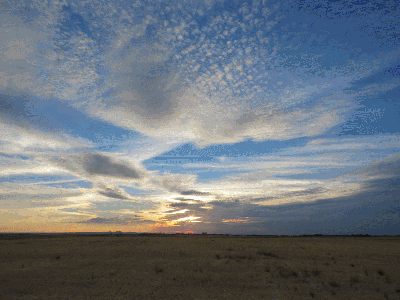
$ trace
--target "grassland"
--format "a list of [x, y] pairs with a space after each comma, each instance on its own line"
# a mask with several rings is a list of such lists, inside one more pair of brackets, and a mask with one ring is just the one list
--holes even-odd
[[261, 238], [187, 235], [158, 237], [140, 236], [125, 237], [105, 236], [94, 237], [66, 236], [0, 240], [0, 299], [375, 299], [400, 299], [400, 238], [382, 237], [277, 237]]

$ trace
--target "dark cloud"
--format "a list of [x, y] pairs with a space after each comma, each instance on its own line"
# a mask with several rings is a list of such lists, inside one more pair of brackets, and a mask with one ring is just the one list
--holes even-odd
[[316, 187], [318, 188], [311, 188], [299, 191], [297, 191], [286, 193], [283, 195], [281, 196], [288, 197], [294, 197], [299, 196], [310, 195], [319, 194], [325, 191], [326, 191], [326, 189], [321, 187]]
[[320, 194], [328, 190], [322, 187], [317, 187], [315, 188], [311, 188], [303, 190], [290, 192], [282, 194], [277, 196], [261, 197], [246, 199], [245, 200], [249, 201], [252, 203], [263, 202], [270, 201], [282, 198], [298, 197], [310, 195], [315, 195]]
[[[266, 206], [244, 201], [238, 206], [235, 200], [213, 202], [213, 207], [202, 220], [213, 223], [211, 229], [219, 232], [242, 233], [269, 234], [368, 234], [376, 235], [385, 234], [397, 234], [400, 227], [400, 178], [377, 179], [364, 182], [363, 189], [355, 193], [340, 197], [327, 199], [321, 199], [310, 202], [298, 202], [281, 205], [270, 205]], [[242, 219], [247, 217], [253, 221], [249, 223], [241, 223], [240, 231], [228, 223], [221, 223], [221, 219]]]
[[228, 200], [223, 200], [211, 201], [207, 203], [210, 205], [220, 207], [229, 208], [233, 208], [238, 206], [242, 204], [240, 200], [238, 199], [226, 199]]
[[172, 203], [168, 206], [175, 208], [185, 208], [189, 206], [191, 204], [185, 203]]
[[96, 192], [104, 196], [111, 198], [123, 200], [130, 200], [130, 198], [120, 192], [121, 191], [110, 189], [111, 188], [107, 188], [104, 190], [100, 190]]
[[126, 160], [114, 158], [104, 154], [94, 153], [83, 153], [76, 155], [70, 155], [51, 159], [50, 161], [60, 167], [77, 175], [85, 175], [91, 176], [96, 175], [105, 176], [122, 179], [143, 179], [145, 171], [137, 166]]
[[194, 199], [189, 198], [177, 197], [173, 199], [176, 199], [174, 200], [185, 201], [194, 201]]
[[[190, 211], [178, 217], [183, 217], [189, 215], [199, 216], [203, 231], [239, 234], [247, 233], [262, 234], [369, 234], [375, 235], [386, 234], [397, 234], [400, 227], [400, 177], [397, 173], [398, 155], [369, 166], [354, 171], [359, 173], [363, 179], [360, 189], [344, 196], [333, 198], [325, 198], [324, 194], [326, 190], [321, 187], [312, 188], [301, 191], [291, 192], [275, 197], [261, 197], [255, 198], [249, 197], [223, 198], [213, 201], [207, 202], [207, 206], [212, 206], [211, 210], [203, 211], [200, 204], [190, 204], [186, 206]], [[311, 195], [314, 201], [294, 201], [284, 204], [262, 205], [258, 203], [293, 196]], [[247, 222], [241, 221], [239, 227], [235, 221], [229, 222], [223, 222], [223, 220], [248, 220]], [[168, 219], [177, 219], [177, 215], [170, 215]], [[191, 224], [181, 225], [190, 229]]]
[[183, 191], [180, 191], [179, 194], [185, 196], [190, 195], [194, 196], [195, 195], [210, 195], [210, 193], [206, 192], [202, 192], [194, 190], [187, 190]]
[[400, 154], [395, 154], [381, 160], [374, 164], [359, 168], [349, 173], [351, 175], [356, 176], [360, 175], [373, 176], [377, 176], [388, 177], [395, 176], [400, 177]]
[[130, 165], [125, 162], [115, 162], [108, 157], [102, 154], [96, 154], [88, 153], [84, 155], [83, 166], [84, 170], [90, 174], [94, 175], [111, 176], [109, 177], [123, 178], [138, 179], [142, 177], [141, 173], [137, 169]]

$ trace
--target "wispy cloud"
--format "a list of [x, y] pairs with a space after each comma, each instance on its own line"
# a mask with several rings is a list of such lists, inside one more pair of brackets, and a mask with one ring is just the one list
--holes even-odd
[[[0, 212], [9, 226], [36, 226], [35, 230], [50, 223], [77, 228], [115, 228], [119, 227], [188, 229], [190, 225], [203, 231], [228, 230], [241, 223], [239, 231], [312, 231], [312, 225], [327, 231], [367, 228], [361, 210], [372, 223], [374, 213], [364, 202], [382, 206], [374, 211], [392, 221], [385, 228], [390, 232], [397, 219], [388, 212], [397, 204], [399, 133], [397, 128], [400, 123], [397, 91], [400, 85], [396, 72], [400, 57], [398, 32], [400, 8], [389, 3], [322, 2], [318, 5], [296, 1], [241, 2], [232, 6], [229, 1], [112, 2], [100, 0], [95, 2], [34, 1], [1, 2], [0, 23]], [[197, 158], [189, 160], [158, 160], [162, 154]], [[353, 214], [362, 225], [358, 226], [346, 214]]]

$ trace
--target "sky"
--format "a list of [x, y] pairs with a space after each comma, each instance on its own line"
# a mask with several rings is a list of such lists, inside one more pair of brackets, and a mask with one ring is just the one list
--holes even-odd
[[13, 1], [3, 0], [0, 9], [0, 232], [97, 232], [112, 231], [137, 232], [301, 235], [306, 234], [356, 234], [389, 235], [400, 234], [400, 1], [294, 1], [254, 0], [90, 1]]

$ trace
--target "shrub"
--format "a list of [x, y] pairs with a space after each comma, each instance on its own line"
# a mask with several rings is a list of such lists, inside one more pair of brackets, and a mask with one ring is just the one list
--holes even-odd
[[219, 254], [216, 254], [216, 258], [218, 259], [222, 259], [221, 258]]
[[340, 287], [340, 284], [338, 282], [334, 281], [330, 281], [329, 284], [331, 287]]
[[291, 276], [296, 277], [298, 276], [298, 272], [297, 271], [284, 269], [283, 267], [279, 267], [278, 269], [279, 271], [279, 275], [284, 278], [289, 278]]
[[350, 280], [350, 284], [351, 286], [355, 284], [360, 282], [359, 277], [357, 276], [353, 276], [355, 277], [351, 277]]
[[382, 276], [386, 274], [385, 273], [383, 270], [379, 269], [378, 268], [377, 273]]
[[309, 293], [312, 298], [316, 297], [315, 296], [315, 293], [311, 291], [309, 292], [311, 293]]

